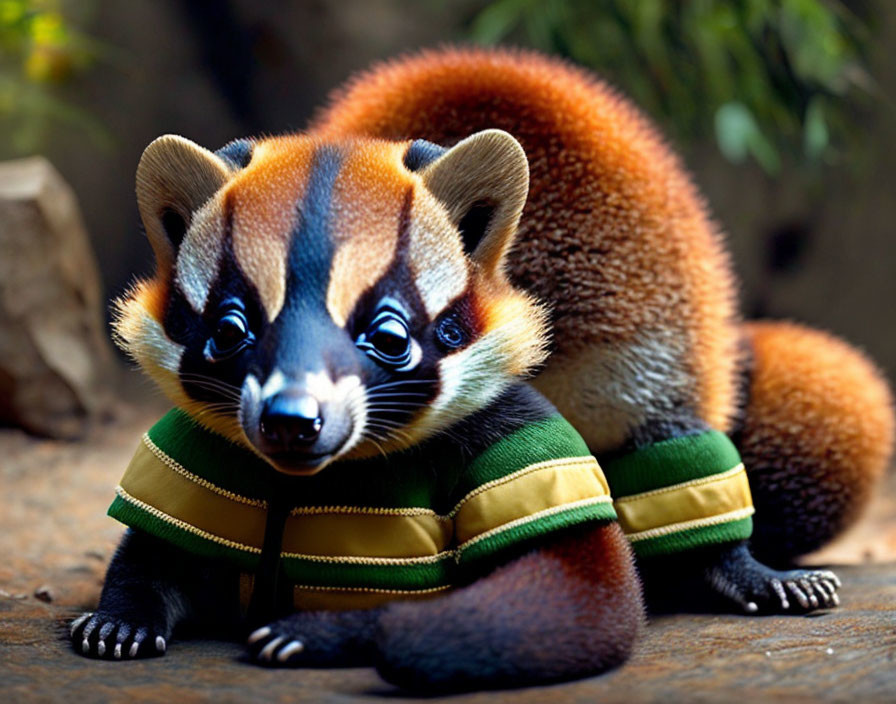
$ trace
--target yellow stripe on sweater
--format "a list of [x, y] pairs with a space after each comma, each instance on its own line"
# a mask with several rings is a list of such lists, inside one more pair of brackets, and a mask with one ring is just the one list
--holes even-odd
[[726, 472], [655, 490], [618, 499], [614, 502], [620, 524], [631, 541], [654, 536], [654, 532], [661, 529], [663, 534], [717, 522], [716, 518], [723, 517], [722, 522], [752, 515], [752, 499], [745, 469], [741, 464]]
[[[452, 523], [430, 511], [415, 512], [399, 509], [394, 512], [360, 510], [348, 514], [346, 507], [336, 507], [331, 511], [296, 512], [287, 519], [282, 548], [286, 555], [340, 558], [380, 558], [413, 559], [443, 555], [452, 538]], [[176, 471], [164, 457], [142, 444], [121, 481], [122, 488], [132, 497], [164, 514], [196, 529], [200, 534], [259, 549], [263, 543], [266, 509], [235, 495], [229, 495], [205, 481], [194, 481], [190, 473]]]
[[459, 544], [463, 544], [496, 529], [524, 518], [538, 515], [549, 509], [561, 509], [570, 504], [589, 499], [610, 501], [608, 488], [602, 471], [594, 457], [582, 457], [542, 462], [480, 487], [465, 498], [455, 510], [456, 537]]
[[[426, 509], [374, 509], [341, 506], [294, 510], [286, 521], [282, 546], [283, 556], [309, 558], [329, 562], [376, 564], [411, 563], [443, 559], [452, 553], [451, 545], [468, 544], [504, 528], [586, 502], [612, 501], [603, 473], [593, 456], [542, 461], [482, 486], [469, 493], [447, 517]], [[168, 522], [174, 522], [216, 542], [241, 546], [254, 552], [262, 548], [266, 516], [266, 504], [228, 492], [187, 471], [154, 444], [143, 441], [121, 481], [124, 499], [152, 510]]]

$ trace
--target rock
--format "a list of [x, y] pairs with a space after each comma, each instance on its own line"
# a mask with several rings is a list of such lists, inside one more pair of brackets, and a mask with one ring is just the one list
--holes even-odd
[[48, 585], [42, 585], [35, 590], [34, 595], [37, 599], [43, 602], [47, 603], [51, 603], [54, 598], [54, 594], [52, 588]]
[[0, 424], [12, 424], [39, 435], [72, 439], [82, 435], [105, 401], [104, 381], [115, 367], [103, 325], [101, 286], [97, 266], [74, 194], [51, 164], [40, 156], [0, 163]]

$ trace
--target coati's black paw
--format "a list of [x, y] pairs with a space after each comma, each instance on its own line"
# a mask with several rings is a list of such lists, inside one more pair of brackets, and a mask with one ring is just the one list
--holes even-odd
[[362, 611], [305, 611], [297, 612], [255, 630], [248, 637], [249, 656], [256, 663], [264, 666], [283, 667], [315, 666], [336, 667], [362, 666], [372, 664], [374, 646], [373, 642], [379, 609]]
[[74, 650], [87, 657], [121, 660], [160, 656], [167, 651], [167, 637], [151, 626], [136, 624], [102, 612], [87, 612], [73, 621], [70, 627], [70, 634]]
[[258, 664], [276, 667], [296, 667], [306, 664], [303, 655], [306, 650], [305, 644], [306, 636], [298, 633], [289, 619], [285, 619], [257, 629], [250, 634], [247, 641], [250, 658]]
[[706, 569], [705, 577], [711, 589], [721, 597], [737, 605], [747, 614], [788, 613], [805, 613], [824, 608], [833, 608], [839, 605], [838, 590], [841, 584], [837, 576], [829, 570], [803, 570], [777, 571], [764, 565], [753, 558], [745, 545], [740, 545], [723, 554], [720, 560]]

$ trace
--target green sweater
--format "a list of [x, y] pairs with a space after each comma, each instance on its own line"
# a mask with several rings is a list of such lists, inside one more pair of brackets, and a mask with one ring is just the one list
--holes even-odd
[[[558, 414], [527, 425], [498, 440], [474, 458], [451, 452], [435, 457], [417, 448], [383, 458], [340, 462], [311, 477], [278, 477], [277, 491], [287, 491], [293, 507], [284, 527], [280, 560], [284, 575], [293, 585], [297, 608], [358, 607], [397, 597], [420, 596], [438, 592], [495, 566], [505, 551], [538, 541], [569, 526], [618, 519], [640, 555], [654, 555], [750, 537], [752, 510], [745, 472], [735, 449], [724, 435], [712, 431], [666, 441], [606, 463], [607, 478], [577, 432]], [[225, 559], [249, 574], [258, 567], [275, 471], [259, 457], [196, 424], [182, 411], [172, 410], [146, 433], [118, 488], [108, 514], [124, 523], [168, 541], [196, 555]]]
[[[616, 518], [605, 475], [574, 428], [557, 415], [528, 425], [499, 440], [473, 459], [457, 456], [427, 457], [414, 449], [385, 458], [335, 463], [315, 476], [283, 478], [295, 505], [284, 527], [281, 562], [285, 576], [310, 605], [325, 606], [312, 592], [373, 593], [392, 595], [424, 594], [449, 588], [455, 582], [496, 563], [499, 553], [573, 525]], [[256, 569], [263, 545], [267, 503], [274, 472], [263, 460], [194, 423], [184, 412], [173, 410], [147, 432], [122, 480], [109, 513], [119, 520], [199, 555], [225, 558], [247, 572]]]

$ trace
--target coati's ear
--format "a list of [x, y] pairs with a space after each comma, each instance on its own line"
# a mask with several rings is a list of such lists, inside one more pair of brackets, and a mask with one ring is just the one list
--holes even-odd
[[193, 214], [229, 179], [231, 172], [230, 165], [219, 156], [187, 139], [176, 135], [165, 135], [154, 140], [144, 151], [137, 168], [136, 188], [139, 211], [156, 258], [159, 271], [168, 272], [173, 265], [177, 250], [190, 225]]
[[520, 144], [508, 133], [494, 128], [473, 134], [446, 151], [420, 171], [421, 177], [428, 188], [447, 208], [451, 221], [459, 228], [466, 252], [488, 269], [497, 269], [513, 240], [528, 191], [529, 175], [527, 158]]

